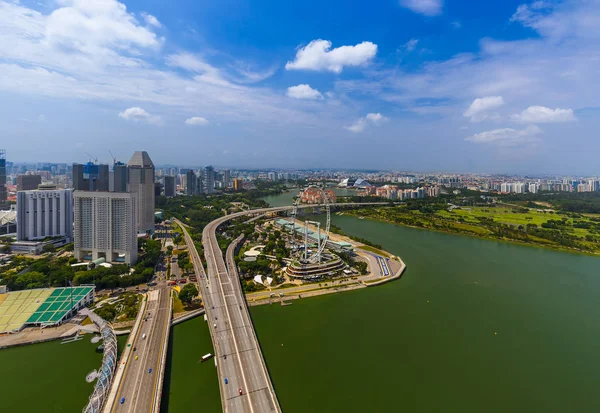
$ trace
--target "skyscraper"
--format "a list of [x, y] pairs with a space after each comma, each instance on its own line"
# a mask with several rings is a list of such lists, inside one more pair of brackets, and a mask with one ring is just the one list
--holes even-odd
[[64, 236], [69, 238], [69, 242], [73, 237], [73, 190], [69, 189], [64, 189], [60, 190], [39, 190], [17, 191], [17, 241], [44, 239], [45, 237]]
[[113, 166], [111, 187], [111, 191], [116, 192], [127, 192], [127, 165], [121, 162], [115, 162]]
[[108, 262], [116, 262], [134, 265], [137, 259], [137, 233], [136, 228], [138, 195], [134, 193], [123, 193], [75, 191], [73, 204], [74, 218], [74, 256], [81, 260], [95, 260], [103, 257]]
[[186, 194], [189, 195], [196, 195], [197, 193], [196, 184], [197, 186], [197, 178], [193, 170], [188, 170], [186, 174]]
[[136, 194], [137, 198], [137, 229], [138, 233], [152, 233], [154, 229], [155, 191], [154, 181], [155, 171], [154, 164], [146, 151], [136, 151], [131, 158], [128, 164], [127, 192]]
[[0, 204], [4, 203], [7, 201], [6, 178], [6, 152], [4, 149], [0, 149]]
[[73, 168], [72, 172], [73, 176], [73, 186], [75, 190], [90, 191], [109, 191], [109, 170], [108, 165], [98, 164], [99, 165], [89, 162], [85, 165], [79, 164], [73, 164]]
[[203, 189], [205, 194], [212, 194], [214, 193], [215, 183], [215, 172], [213, 167], [211, 166], [206, 166], [203, 170], [202, 176], [203, 184]]
[[163, 181], [164, 179], [164, 195], [167, 197], [175, 197], [176, 193], [175, 177], [173, 176], [164, 176]]

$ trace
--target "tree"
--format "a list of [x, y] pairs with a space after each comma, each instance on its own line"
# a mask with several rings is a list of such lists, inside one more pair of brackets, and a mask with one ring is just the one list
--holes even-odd
[[183, 303], [190, 304], [193, 300], [198, 294], [198, 290], [194, 284], [190, 283], [191, 284], [186, 284], [181, 290], [179, 293], [179, 298]]
[[48, 253], [52, 253], [56, 251], [56, 248], [54, 244], [50, 243], [48, 244], [47, 244], [42, 247], [42, 251]]

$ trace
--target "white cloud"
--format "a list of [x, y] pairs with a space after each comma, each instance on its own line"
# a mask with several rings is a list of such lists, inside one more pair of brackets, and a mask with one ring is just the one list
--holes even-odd
[[489, 111], [496, 109], [504, 105], [504, 100], [502, 96], [487, 96], [489, 97], [477, 98], [473, 101], [469, 107], [462, 115], [470, 118], [471, 122], [478, 122], [486, 119], [490, 117]]
[[312, 41], [306, 46], [298, 50], [294, 61], [288, 61], [285, 67], [288, 70], [304, 70], [329, 71], [340, 74], [345, 66], [361, 66], [373, 59], [377, 52], [377, 45], [371, 42], [365, 41], [354, 46], [342, 46], [337, 48], [331, 49], [332, 44], [330, 41], [318, 39]]
[[323, 99], [323, 95], [317, 90], [312, 88], [307, 84], [298, 84], [300, 85], [289, 87], [287, 89], [287, 96], [297, 99], [305, 99], [312, 100]]
[[380, 113], [370, 113], [366, 115], [366, 119], [377, 125], [378, 125], [388, 120], [388, 118], [387, 118]]
[[412, 52], [416, 47], [419, 41], [419, 39], [410, 39], [410, 40], [403, 45], [403, 46], [407, 52]]
[[194, 78], [201, 82], [230, 87], [239, 87], [225, 79], [219, 69], [207, 63], [198, 56], [185, 52], [168, 55], [165, 59], [168, 66], [179, 68], [199, 74]]
[[436, 16], [442, 13], [443, 4], [443, 0], [400, 0], [400, 5], [411, 10], [416, 13], [425, 15], [426, 16]]
[[462, 23], [460, 21], [456, 20], [451, 22], [450, 25], [453, 29], [458, 29], [462, 28]]
[[47, 18], [45, 30], [45, 41], [69, 49], [74, 49], [90, 53], [104, 47], [108, 47], [125, 50], [130, 50], [136, 47], [146, 48], [159, 46], [160, 42], [156, 35], [148, 29], [140, 25], [132, 14], [128, 13], [124, 4], [114, 0], [91, 1], [87, 0], [60, 0], [59, 4], [64, 6], [53, 11]]
[[192, 117], [187, 119], [186, 119], [184, 123], [187, 125], [205, 125], [209, 124], [209, 122], [206, 118], [202, 117]]
[[497, 129], [488, 131], [481, 132], [465, 138], [466, 141], [470, 141], [476, 143], [501, 145], [502, 146], [516, 146], [539, 141], [538, 136], [543, 132], [540, 128], [534, 125], [528, 125], [525, 129], [517, 130], [510, 128]]
[[162, 125], [163, 123], [162, 119], [158, 116], [151, 115], [143, 109], [139, 107], [131, 107], [119, 113], [118, 116], [124, 119], [129, 121], [140, 122], [144, 122], [155, 125]]
[[519, 114], [515, 114], [511, 115], [511, 119], [516, 122], [523, 123], [551, 123], [575, 121], [576, 119], [572, 109], [559, 109], [561, 108], [553, 109], [542, 106], [530, 106]]
[[152, 15], [144, 12], [141, 13], [141, 14], [145, 22], [149, 25], [157, 28], [161, 28], [163, 26], [162, 25], [155, 16]]
[[376, 125], [380, 125], [385, 122], [389, 120], [388, 118], [384, 116], [380, 113], [369, 113], [364, 117], [360, 118], [356, 121], [350, 126], [344, 128], [354, 133], [359, 133], [365, 130], [369, 123]]
[[355, 123], [350, 126], [344, 128], [354, 133], [359, 133], [363, 131], [366, 127], [367, 123], [365, 118], [359, 118]]

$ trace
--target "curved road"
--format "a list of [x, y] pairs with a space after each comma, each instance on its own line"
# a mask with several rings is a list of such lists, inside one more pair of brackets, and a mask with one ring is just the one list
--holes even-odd
[[[216, 231], [219, 226], [230, 220], [252, 214], [261, 214], [291, 210], [293, 206], [280, 207], [249, 210], [225, 216], [211, 222], [203, 229], [202, 240], [208, 271], [206, 275], [193, 241], [184, 225], [176, 219], [184, 233], [185, 240], [196, 272], [200, 277], [199, 282], [211, 334], [215, 350], [222, 404], [225, 412], [245, 412], [256, 413], [281, 412], [258, 342], [247, 308], [237, 272], [229, 274], [216, 238]], [[350, 203], [346, 204], [335, 204], [331, 206], [354, 206], [387, 204], [389, 203], [367, 203], [361, 204]], [[319, 205], [306, 205], [299, 208], [313, 208]]]

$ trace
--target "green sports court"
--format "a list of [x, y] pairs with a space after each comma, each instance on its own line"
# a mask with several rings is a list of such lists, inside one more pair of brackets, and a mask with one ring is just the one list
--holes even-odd
[[82, 286], [78, 287], [38, 289], [10, 292], [5, 294], [0, 294], [0, 334], [15, 332], [26, 326], [43, 326], [60, 324], [81, 308], [92, 303], [94, 294], [94, 286]]

